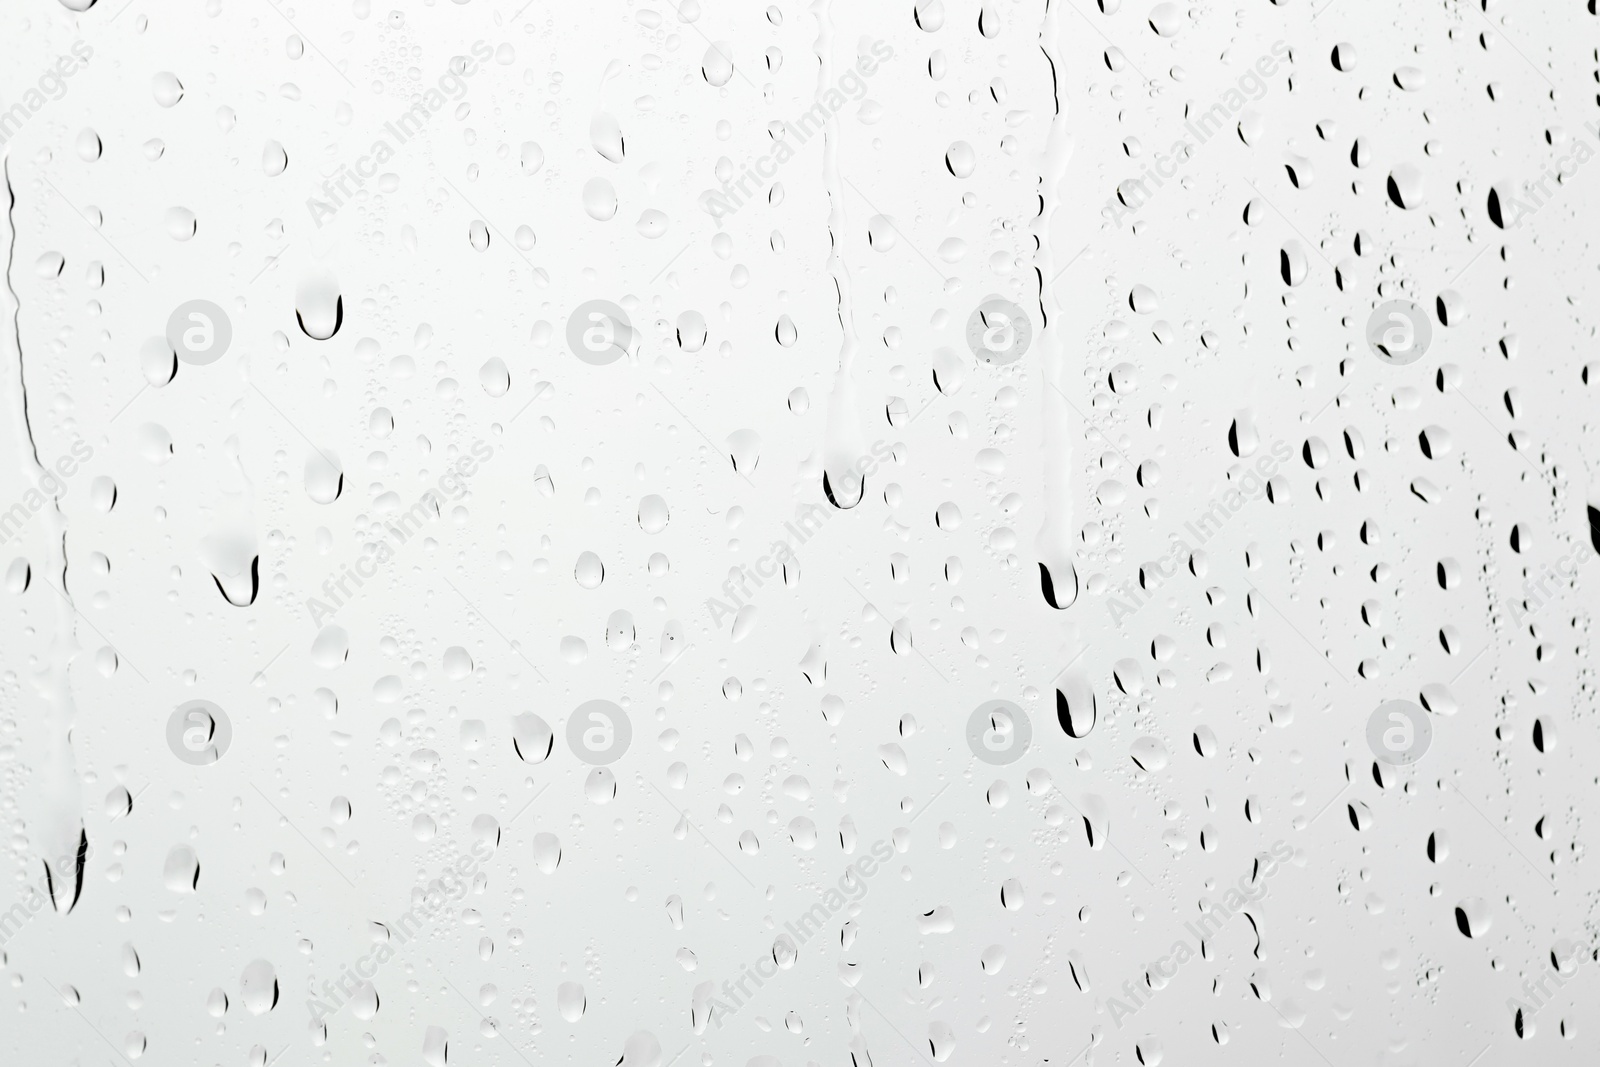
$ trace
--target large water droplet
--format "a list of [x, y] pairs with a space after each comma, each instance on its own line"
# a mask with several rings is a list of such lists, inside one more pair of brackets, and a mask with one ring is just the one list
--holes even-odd
[[617, 196], [614, 188], [608, 180], [598, 177], [591, 179], [585, 184], [582, 195], [584, 210], [590, 217], [598, 221], [608, 221], [615, 216], [618, 206]]
[[349, 638], [347, 632], [341, 627], [335, 624], [329, 624], [321, 629], [313, 641], [310, 652], [313, 663], [319, 667], [330, 670], [339, 668], [347, 661], [349, 653]]
[[344, 479], [343, 469], [337, 454], [325, 449], [315, 449], [308, 454], [304, 466], [304, 480], [308, 497], [316, 503], [325, 505], [334, 503], [341, 496]]
[[163, 866], [163, 885], [173, 893], [188, 894], [196, 891], [200, 874], [200, 866], [196, 855], [192, 849], [186, 846], [177, 846], [169, 851]]
[[498, 398], [506, 395], [510, 387], [510, 372], [504, 360], [499, 357], [492, 357], [481, 366], [479, 373], [479, 382], [485, 393], [490, 396]]
[[734, 67], [731, 44], [726, 41], [717, 41], [708, 48], [702, 60], [702, 74], [706, 81], [715, 88], [728, 84], [734, 74]]
[[601, 111], [594, 114], [590, 124], [590, 137], [593, 148], [604, 158], [613, 163], [620, 163], [624, 160], [625, 149], [624, 140], [618, 121], [609, 113]]
[[962, 179], [969, 178], [974, 172], [976, 165], [976, 153], [967, 141], [956, 141], [951, 144], [945, 155], [945, 164], [948, 171], [954, 176]]
[[519, 152], [519, 163], [524, 175], [532, 176], [542, 169], [545, 159], [545, 152], [537, 142], [527, 141], [521, 144]]
[[264, 146], [261, 159], [262, 170], [268, 177], [275, 177], [284, 173], [288, 165], [288, 157], [285, 147], [279, 142], [275, 140], [268, 140]]
[[316, 340], [327, 340], [333, 337], [341, 327], [344, 313], [343, 302], [337, 280], [331, 272], [319, 272], [308, 277], [300, 283], [296, 291], [295, 304], [297, 321], [303, 333]]
[[586, 995], [582, 985], [572, 982], [562, 982], [557, 989], [557, 1009], [562, 1018], [569, 1023], [575, 1023], [581, 1020], [586, 1008]]
[[1067, 735], [1074, 738], [1085, 738], [1093, 729], [1097, 720], [1097, 706], [1094, 692], [1086, 674], [1075, 671], [1069, 673], [1056, 688], [1056, 710], [1059, 724]]
[[251, 1015], [261, 1015], [273, 1009], [278, 1001], [279, 989], [273, 965], [265, 959], [257, 959], [245, 966], [240, 979], [240, 1001]]
[[553, 731], [546, 721], [535, 713], [527, 712], [513, 716], [512, 729], [514, 750], [519, 759], [535, 764], [541, 763], [550, 756], [553, 749]]
[[184, 87], [177, 77], [170, 72], [163, 71], [153, 75], [151, 82], [152, 94], [158, 105], [164, 108], [171, 108], [181, 101], [184, 95]]

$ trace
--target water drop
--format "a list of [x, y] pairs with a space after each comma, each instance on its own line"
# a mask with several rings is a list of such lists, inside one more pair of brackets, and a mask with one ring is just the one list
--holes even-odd
[[618, 207], [616, 192], [611, 183], [603, 178], [597, 177], [589, 180], [584, 187], [582, 197], [585, 212], [593, 219], [604, 222], [614, 217]]
[[581, 1020], [586, 1008], [586, 995], [582, 985], [572, 982], [562, 982], [557, 989], [557, 1009], [563, 1020], [569, 1023], [576, 1023]]
[[159, 72], [152, 77], [151, 85], [153, 96], [158, 105], [164, 108], [171, 108], [182, 100], [184, 93], [184, 88], [178, 77], [170, 72]]
[[331, 272], [319, 272], [308, 277], [297, 286], [295, 301], [296, 318], [302, 332], [310, 338], [321, 341], [331, 339], [342, 326], [344, 310], [342, 297], [337, 280]]
[[734, 74], [734, 67], [731, 44], [726, 41], [717, 41], [708, 48], [702, 60], [702, 73], [707, 83], [715, 87], [726, 86]]
[[261, 158], [262, 172], [269, 177], [275, 177], [284, 173], [288, 165], [288, 157], [285, 147], [279, 142], [275, 140], [268, 140], [264, 146]]
[[342, 465], [334, 452], [318, 449], [308, 453], [304, 467], [304, 481], [308, 497], [316, 503], [325, 505], [334, 503], [342, 493], [344, 477]]
[[273, 1009], [278, 1001], [279, 991], [274, 966], [264, 959], [256, 959], [245, 967], [240, 978], [240, 1000], [250, 1014], [259, 1016]]
[[948, 147], [945, 157], [945, 164], [949, 173], [958, 178], [965, 179], [972, 175], [976, 167], [976, 155], [971, 145], [964, 141], [955, 141]]
[[601, 111], [594, 114], [590, 124], [590, 138], [592, 147], [604, 158], [613, 163], [622, 163], [625, 152], [624, 139], [617, 120], [609, 113]]
[[78, 133], [75, 143], [76, 152], [80, 159], [86, 162], [94, 162], [100, 158], [103, 150], [103, 145], [101, 139], [94, 129], [86, 127]]
[[492, 357], [480, 367], [478, 378], [481, 386], [488, 396], [498, 398], [506, 395], [511, 385], [509, 368], [501, 357]]

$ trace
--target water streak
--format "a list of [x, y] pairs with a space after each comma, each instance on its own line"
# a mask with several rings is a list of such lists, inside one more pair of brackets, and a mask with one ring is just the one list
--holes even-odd
[[1042, 409], [1044, 518], [1036, 540], [1043, 597], [1056, 610], [1070, 607], [1078, 595], [1078, 579], [1072, 559], [1073, 512], [1071, 494], [1072, 449], [1070, 431], [1070, 408], [1062, 382], [1065, 365], [1061, 336], [1062, 315], [1053, 288], [1056, 272], [1050, 229], [1061, 202], [1060, 189], [1075, 143], [1068, 130], [1060, 61], [1060, 0], [1048, 0], [1040, 34], [1040, 47], [1051, 69], [1053, 110], [1041, 167], [1038, 213], [1029, 225], [1035, 243], [1034, 260], [1041, 324], [1036, 336], [1043, 372]]
[[[827, 267], [835, 288], [837, 313], [842, 333], [839, 365], [830, 394], [823, 452], [823, 488], [825, 497], [838, 509], [853, 509], [865, 496], [865, 480], [860, 461], [867, 451], [861, 429], [859, 394], [854, 379], [854, 365], [859, 343], [855, 325], [850, 273], [840, 254], [840, 244], [847, 230], [844, 190], [838, 164], [839, 133], [837, 117], [830, 113], [823, 127], [823, 160], [824, 182], [829, 204], [828, 227], [830, 247]], [[811, 9], [819, 24], [815, 48], [819, 64], [818, 93], [819, 100], [832, 89], [834, 76], [832, 58], [833, 33], [828, 0], [814, 0]]]
[[80, 782], [71, 743], [71, 731], [77, 714], [69, 679], [70, 664], [78, 648], [68, 570], [66, 520], [58, 499], [66, 486], [58, 479], [47, 479], [31, 423], [20, 324], [20, 300], [13, 281], [16, 259], [15, 196], [7, 157], [2, 163], [7, 197], [4, 237], [7, 249], [5, 290], [10, 328], [4, 349], [6, 359], [15, 363], [1, 372], [7, 414], [16, 434], [16, 448], [25, 482], [50, 496], [50, 507], [41, 509], [48, 548], [42, 581], [54, 587], [54, 575], [59, 575], [59, 589], [35, 591], [48, 602], [55, 623], [44, 665], [35, 675], [35, 685], [47, 708], [37, 770], [36, 810], [29, 822], [30, 845], [43, 863], [52, 903], [58, 911], [70, 911], [81, 894], [84, 861], [87, 853]]

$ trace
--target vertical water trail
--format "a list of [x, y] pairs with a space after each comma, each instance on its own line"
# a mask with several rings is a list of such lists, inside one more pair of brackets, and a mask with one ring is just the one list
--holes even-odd
[[1029, 226], [1035, 242], [1034, 263], [1039, 290], [1038, 304], [1041, 322], [1035, 336], [1043, 373], [1042, 419], [1044, 516], [1035, 544], [1039, 557], [1041, 588], [1046, 602], [1058, 610], [1071, 606], [1078, 596], [1078, 580], [1072, 560], [1073, 516], [1071, 493], [1072, 449], [1068, 403], [1063, 378], [1065, 363], [1061, 338], [1062, 318], [1053, 290], [1055, 271], [1050, 228], [1061, 201], [1060, 187], [1075, 145], [1068, 133], [1060, 55], [1059, 0], [1047, 0], [1040, 35], [1041, 49], [1051, 69], [1053, 111], [1043, 154], [1039, 192], [1039, 211]]
[[59, 589], [34, 590], [35, 604], [46, 604], [56, 620], [45, 662], [34, 681], [48, 711], [37, 763], [33, 816], [28, 825], [31, 846], [44, 865], [49, 895], [57, 911], [70, 911], [79, 898], [87, 849], [80, 784], [70, 740], [76, 711], [70, 688], [69, 667], [77, 646], [68, 571], [65, 517], [58, 499], [65, 486], [58, 480], [49, 481], [56, 489], [49, 493], [30, 419], [20, 324], [20, 300], [13, 281], [16, 262], [15, 197], [7, 158], [1, 161], [7, 196], [3, 237], [7, 251], [4, 286], [8, 332], [4, 346], [5, 359], [15, 363], [0, 371], [6, 414], [16, 433], [15, 445], [25, 482], [50, 496], [50, 505], [39, 512], [46, 529], [47, 554], [41, 580], [53, 587], [59, 575]]
[[[839, 252], [846, 225], [844, 190], [838, 167], [838, 119], [831, 113], [823, 126], [823, 157], [824, 183], [829, 203], [828, 227], [830, 246], [827, 266], [835, 288], [837, 313], [842, 331], [839, 365], [829, 399], [823, 454], [823, 492], [832, 505], [840, 509], [854, 508], [865, 496], [865, 478], [857, 467], [866, 450], [860, 427], [859, 398], [854, 379], [854, 364], [859, 345], [854, 322], [850, 274]], [[819, 24], [815, 48], [819, 63], [818, 98], [832, 88], [833, 68], [831, 57], [833, 38], [829, 0], [813, 0], [811, 9]]]
[[218, 501], [213, 512], [210, 532], [200, 540], [199, 552], [218, 590], [227, 602], [236, 607], [251, 607], [260, 590], [260, 556], [254, 505], [254, 485], [246, 470], [239, 435], [231, 435], [225, 440], [219, 462], [221, 474], [217, 481]]

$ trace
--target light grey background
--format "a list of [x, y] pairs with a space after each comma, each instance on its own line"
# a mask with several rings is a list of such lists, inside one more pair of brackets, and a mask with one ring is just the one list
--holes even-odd
[[[9, 212], [0, 506], [27, 512], [5, 548], [0, 747], [9, 868], [1, 1044], [16, 1063], [435, 1063], [607, 1063], [1157, 1063], [1487, 1064], [1592, 1062], [1593, 955], [1537, 999], [1523, 984], [1597, 937], [1582, 822], [1593, 792], [1592, 556], [1584, 560], [1595, 474], [1592, 218], [1595, 20], [1582, 6], [1130, 3], [655, 4], [116, 2], [25, 0], [0, 13]], [[315, 1026], [312, 1008], [476, 841], [469, 881], [375, 972], [376, 1014], [350, 1003]], [[1154, 993], [1144, 974], [1275, 845], [1293, 857], [1258, 878], [1265, 891]], [[701, 194], [775, 152], [774, 134], [842, 86], [841, 106], [727, 217], [706, 213]], [[1375, 766], [1366, 723], [1380, 703], [1427, 693], [1432, 747], [1414, 766]], [[217, 363], [169, 368], [160, 345], [173, 309], [201, 298], [227, 311], [232, 347]], [[991, 295], [1025, 308], [1034, 340], [1016, 362], [987, 368], [967, 349], [967, 319]], [[623, 707], [633, 739], [606, 779], [567, 746], [568, 715], [594, 698]], [[1431, 348], [1407, 367], [1382, 363], [1365, 343], [1369, 312], [1404, 297], [1433, 315]], [[568, 316], [592, 299], [622, 306], [637, 334], [628, 358], [596, 367], [567, 350]], [[224, 708], [233, 737], [218, 763], [192, 766], [167, 748], [168, 717], [192, 699]], [[1105, 206], [1219, 102], [1228, 120], [1131, 214]], [[1030, 750], [997, 766], [967, 748], [968, 717], [998, 699], [1029, 716]], [[75, 908], [32, 907], [44, 860], [82, 825], [91, 849]], [[1082, 591], [1065, 611], [1040, 596], [1038, 532], [1049, 510], [1066, 533]], [[826, 928], [747, 1000], [724, 992], [819, 900]], [[327, 619], [324, 586], [383, 540], [394, 554]], [[93, 452], [55, 502], [27, 494], [76, 441]], [[533, 712], [553, 733], [548, 761], [518, 760], [512, 718]], [[330, 189], [384, 138], [395, 152], [329, 216]], [[259, 594], [243, 608], [221, 596], [213, 571], [244, 566], [259, 554]], [[823, 468], [867, 471], [862, 503], [839, 511], [823, 496]], [[1497, 228], [1486, 208], [1556, 169], [1515, 229]], [[1056, 718], [1057, 686], [1097, 703], [1088, 736], [1068, 737]], [[825, 894], [876, 843], [891, 855], [835, 910]], [[434, 490], [438, 517], [398, 547], [382, 528]], [[446, 89], [414, 137], [388, 130], [445, 77]], [[1178, 570], [1136, 606], [1120, 590], [1160, 560]], [[747, 567], [754, 611], [728, 615], [730, 569]], [[1229, 516], [1202, 546], [1188, 529], [1218, 502]], [[61, 80], [39, 80], [81, 42], [91, 59]], [[592, 179], [615, 190], [615, 217], [590, 214]], [[696, 1033], [695, 987], [710, 982], [718, 1003]], [[1272, 499], [1242, 475], [1272, 456]], [[340, 299], [343, 323], [323, 341], [312, 330]], [[841, 81], [859, 57], [889, 53], [867, 76]], [[1277, 46], [1272, 76], [1240, 83]]]

